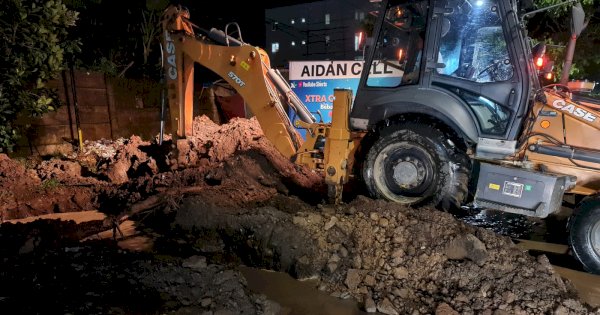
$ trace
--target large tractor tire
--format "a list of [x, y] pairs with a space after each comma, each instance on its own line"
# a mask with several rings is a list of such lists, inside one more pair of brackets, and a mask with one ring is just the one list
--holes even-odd
[[405, 123], [394, 127], [392, 132], [382, 132], [382, 136], [373, 144], [368, 153], [363, 167], [362, 176], [369, 193], [375, 198], [381, 198], [411, 206], [433, 205], [444, 210], [452, 210], [460, 207], [468, 192], [468, 184], [470, 169], [470, 163], [468, 157], [459, 149], [438, 129], [434, 126], [415, 123]]
[[575, 256], [582, 264], [585, 270], [591, 273], [600, 274], [600, 196], [585, 198], [575, 211], [575, 213], [569, 224], [570, 233], [569, 238], [569, 242]]

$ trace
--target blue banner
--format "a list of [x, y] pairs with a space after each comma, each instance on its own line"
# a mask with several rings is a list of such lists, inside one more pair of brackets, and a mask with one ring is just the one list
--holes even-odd
[[[359, 82], [364, 62], [362, 61], [291, 61], [289, 65], [289, 82], [292, 89], [309, 110], [316, 117], [318, 122], [330, 123], [333, 109], [334, 89], [339, 88], [351, 89], [355, 95]], [[369, 85], [382, 86], [395, 86], [399, 85], [402, 75], [402, 71], [397, 68], [381, 62], [375, 62], [368, 80]], [[295, 121], [295, 114], [293, 111], [289, 113], [291, 121]], [[305, 137], [305, 129], [298, 129], [301, 135]]]

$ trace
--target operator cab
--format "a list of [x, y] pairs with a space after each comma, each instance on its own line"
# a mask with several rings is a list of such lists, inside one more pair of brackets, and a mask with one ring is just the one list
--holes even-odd
[[519, 133], [522, 120], [530, 99], [530, 79], [528, 75], [528, 51], [523, 38], [515, 8], [509, 0], [441, 0], [421, 1], [391, 0], [383, 3], [372, 36], [375, 42], [366, 55], [365, 67], [371, 67], [363, 72], [351, 115], [351, 126], [356, 129], [369, 129], [386, 120], [422, 115], [444, 123], [462, 135], [467, 142], [476, 143], [482, 138], [491, 141], [514, 141]]

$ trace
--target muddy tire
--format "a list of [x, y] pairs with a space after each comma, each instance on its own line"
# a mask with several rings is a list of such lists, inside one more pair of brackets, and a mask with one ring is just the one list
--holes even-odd
[[569, 242], [575, 256], [582, 264], [585, 270], [591, 273], [600, 274], [600, 197], [585, 198], [576, 210], [574, 215], [571, 219], [569, 226]]
[[456, 147], [440, 130], [433, 126], [414, 123], [404, 123], [387, 132], [382, 132], [382, 136], [374, 144], [368, 152], [362, 171], [363, 180], [371, 196], [413, 206], [433, 205], [444, 210], [459, 208], [467, 195], [470, 164], [468, 157]]

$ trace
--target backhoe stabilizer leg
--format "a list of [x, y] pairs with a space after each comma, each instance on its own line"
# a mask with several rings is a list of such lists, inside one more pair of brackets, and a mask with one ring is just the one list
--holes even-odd
[[341, 203], [342, 199], [343, 184], [328, 184], [328, 190], [327, 192], [328, 202], [332, 204], [337, 204]]
[[328, 195], [330, 202], [337, 203], [341, 202], [342, 193], [344, 184], [348, 182], [348, 173], [349, 159], [351, 159], [351, 155], [354, 151], [355, 144], [352, 138], [349, 126], [349, 117], [350, 107], [352, 103], [352, 90], [348, 89], [335, 89], [331, 125], [326, 132], [326, 140], [324, 152], [325, 176], [325, 181], [328, 186]]
[[[165, 12], [162, 23], [163, 30], [161, 43], [162, 61], [162, 65], [165, 76], [167, 92], [167, 100], [169, 107], [169, 114], [171, 118], [171, 126], [173, 138], [185, 138], [192, 135], [193, 131], [193, 100], [194, 78], [194, 60], [185, 54], [182, 48], [183, 43], [187, 37], [192, 37], [194, 33], [190, 22], [186, 20], [189, 16], [189, 12], [185, 9], [179, 6], [170, 6]], [[185, 32], [186, 36], [180, 33]]]

